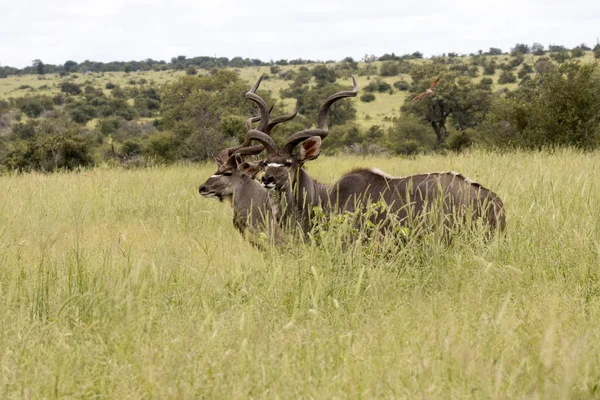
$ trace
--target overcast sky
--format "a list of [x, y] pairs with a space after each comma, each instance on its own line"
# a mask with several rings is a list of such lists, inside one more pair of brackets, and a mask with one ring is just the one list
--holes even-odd
[[68, 60], [118, 61], [141, 60], [148, 58], [169, 61], [174, 55], [258, 58], [264, 61], [297, 58], [324, 60], [338, 60], [348, 56], [360, 59], [366, 54], [380, 55], [393, 52], [400, 54], [420, 51], [427, 56], [450, 52], [470, 53], [496, 46], [507, 52], [515, 43], [559, 44], [573, 47], [583, 42], [592, 47], [600, 36], [600, 8], [598, 1], [518, 0], [483, 1], [447, 0], [334, 0], [269, 0], [265, 1], [231, 0], [212, 1], [198, 0], [145, 1], [101, 0], [23, 0], [0, 3], [0, 64], [24, 68], [37, 58], [46, 63], [61, 64]]

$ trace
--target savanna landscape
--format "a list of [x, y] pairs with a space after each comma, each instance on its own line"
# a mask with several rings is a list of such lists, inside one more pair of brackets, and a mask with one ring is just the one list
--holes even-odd
[[[600, 394], [600, 152], [600, 74], [593, 48], [547, 50], [518, 44], [510, 51], [422, 58], [417, 54], [323, 63], [278, 61], [264, 65], [195, 65], [184, 56], [163, 64], [117, 64], [112, 72], [87, 63], [52, 66], [38, 62], [22, 71], [0, 68], [0, 218], [0, 398], [597, 398]], [[449, 241], [432, 231], [422, 235], [345, 241], [345, 219], [334, 219], [281, 245], [255, 246], [233, 226], [231, 205], [198, 195], [198, 188], [217, 168], [212, 158], [224, 147], [241, 143], [247, 131], [244, 122], [258, 111], [243, 96], [264, 73], [259, 92], [277, 115], [289, 113], [300, 98], [299, 116], [274, 128], [273, 138], [279, 145], [295, 132], [315, 126], [319, 106], [331, 93], [352, 87], [351, 75], [358, 79], [358, 97], [341, 100], [330, 110], [330, 130], [321, 155], [304, 166], [312, 177], [329, 184], [355, 168], [377, 168], [396, 177], [438, 171], [458, 171], [496, 193], [504, 203], [507, 227], [490, 238], [477, 229], [459, 232]], [[437, 77], [441, 78], [433, 94], [411, 103]]]

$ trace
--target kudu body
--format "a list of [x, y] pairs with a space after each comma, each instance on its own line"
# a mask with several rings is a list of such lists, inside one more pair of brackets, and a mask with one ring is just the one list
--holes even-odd
[[[317, 128], [295, 133], [280, 150], [269, 136], [255, 130], [249, 131], [249, 137], [262, 143], [268, 152], [263, 164], [265, 172], [262, 178], [263, 187], [273, 191], [280, 205], [283, 217], [300, 225], [306, 231], [311, 228], [313, 207], [321, 207], [326, 213], [365, 210], [369, 204], [381, 202], [386, 206], [380, 213], [369, 213], [369, 220], [385, 231], [392, 229], [399, 224], [404, 225], [416, 218], [418, 222], [427, 215], [449, 227], [456, 224], [482, 219], [492, 233], [496, 229], [504, 230], [505, 220], [503, 203], [497, 195], [462, 175], [454, 172], [421, 174], [404, 177], [393, 177], [378, 170], [360, 169], [347, 174], [334, 184], [324, 185], [311, 178], [303, 168], [304, 162], [316, 159], [320, 153], [321, 140], [328, 135], [327, 114], [330, 106], [339, 99], [356, 96], [357, 92], [356, 82], [353, 77], [354, 86], [352, 90], [339, 92], [329, 97], [319, 111]], [[293, 151], [300, 144], [299, 151]]]

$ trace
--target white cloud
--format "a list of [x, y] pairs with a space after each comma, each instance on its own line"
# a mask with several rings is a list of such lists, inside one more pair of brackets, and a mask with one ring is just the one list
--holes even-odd
[[69, 59], [80, 62], [86, 59], [101, 61], [127, 60], [151, 58], [168, 60], [177, 55], [197, 56], [204, 55], [253, 57], [265, 60], [286, 58], [339, 59], [349, 55], [360, 59], [365, 53], [380, 55], [386, 52], [401, 54], [418, 50], [428, 55], [452, 51], [467, 53], [495, 46], [507, 50], [516, 43], [562, 44], [571, 47], [583, 42], [593, 46], [599, 33], [600, 9], [595, 2], [578, 0], [567, 3], [563, 1], [528, 1], [478, 2], [465, 0], [424, 2], [415, 0], [332, 1], [310, 0], [265, 1], [261, 2], [242, 0], [209, 1], [175, 0], [167, 3], [158, 0], [144, 1], [105, 0], [101, 3], [89, 0], [79, 1], [31, 0], [0, 7], [0, 64], [23, 67], [38, 57], [47, 63], [62, 63]]

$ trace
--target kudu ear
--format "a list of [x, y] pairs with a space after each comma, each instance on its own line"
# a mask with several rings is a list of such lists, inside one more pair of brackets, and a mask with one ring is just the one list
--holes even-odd
[[253, 179], [255, 178], [258, 173], [262, 170], [262, 163], [260, 162], [243, 162], [239, 164], [237, 168], [241, 172], [245, 175]]
[[319, 155], [321, 150], [321, 138], [318, 136], [313, 136], [303, 141], [300, 147], [299, 152], [299, 157], [298, 161], [303, 162], [316, 159]]

